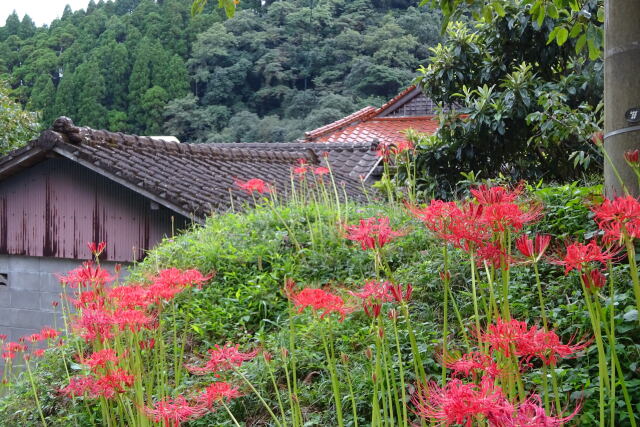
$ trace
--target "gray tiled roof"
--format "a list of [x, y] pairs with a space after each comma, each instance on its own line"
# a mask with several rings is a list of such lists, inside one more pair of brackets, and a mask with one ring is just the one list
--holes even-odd
[[287, 144], [265, 143], [211, 144], [186, 144], [74, 126], [70, 119], [62, 117], [55, 121], [52, 128], [43, 132], [38, 139], [0, 159], [0, 178], [15, 173], [49, 156], [61, 156], [69, 158], [180, 213], [201, 219], [211, 212], [223, 212], [228, 210], [233, 202], [236, 209], [253, 198], [236, 188], [236, 180], [260, 178], [274, 186], [282, 198], [291, 192], [291, 172], [300, 159], [304, 159], [311, 165], [320, 165], [325, 151], [329, 153], [329, 161], [332, 165], [336, 182], [344, 187], [348, 196], [353, 199], [362, 199], [362, 185], [357, 175], [365, 172], [371, 156], [375, 156], [370, 143], [368, 150], [356, 144], [341, 144], [339, 148], [325, 144], [293, 143]]

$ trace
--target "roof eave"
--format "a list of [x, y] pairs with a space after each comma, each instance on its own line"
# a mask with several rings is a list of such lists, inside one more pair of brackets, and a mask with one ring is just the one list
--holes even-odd
[[154, 194], [110, 172], [96, 166], [90, 162], [82, 159], [63, 148], [59, 147], [55, 147], [52, 151], [76, 163], [93, 171], [98, 174], [123, 186], [171, 210], [195, 221], [201, 224], [205, 222], [205, 216], [200, 216], [188, 211], [177, 205]]

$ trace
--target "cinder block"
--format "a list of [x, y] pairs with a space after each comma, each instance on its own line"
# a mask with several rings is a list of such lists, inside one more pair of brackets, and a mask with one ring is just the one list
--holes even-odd
[[40, 271], [40, 257], [12, 256], [8, 259], [10, 260], [9, 270], [15, 272], [35, 272]]
[[61, 302], [61, 297], [60, 293], [44, 292], [40, 294], [40, 309], [46, 312], [61, 311], [61, 307], [59, 306], [54, 309], [52, 305], [53, 302]]
[[10, 307], [11, 305], [11, 291], [8, 286], [0, 286], [0, 307]]
[[35, 272], [13, 271], [9, 271], [9, 287], [13, 290], [21, 290], [40, 291], [42, 286], [41, 282], [42, 276], [37, 270], [32, 270]]
[[14, 308], [19, 309], [40, 310], [41, 306], [40, 301], [40, 292], [36, 291], [11, 289], [11, 307]]

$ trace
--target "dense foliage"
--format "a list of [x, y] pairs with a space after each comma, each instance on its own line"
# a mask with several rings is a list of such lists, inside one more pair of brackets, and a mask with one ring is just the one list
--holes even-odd
[[[427, 95], [443, 105], [457, 104], [456, 115], [444, 114], [444, 124], [435, 138], [421, 138], [417, 164], [425, 187], [445, 191], [460, 178], [460, 172], [482, 171], [484, 179], [502, 174], [515, 179], [555, 179], [566, 182], [597, 165], [599, 157], [588, 141], [591, 134], [599, 129], [602, 117], [602, 61], [593, 61], [575, 54], [576, 38], [563, 44], [547, 43], [555, 27], [551, 18], [537, 22], [531, 20], [527, 7], [519, 2], [504, 4], [505, 14], [488, 22], [476, 22], [472, 25], [453, 23], [449, 25], [445, 42], [432, 49], [430, 64], [422, 69], [419, 78]], [[597, 8], [597, 2], [589, 2], [588, 7]]]
[[438, 41], [439, 15], [424, 8], [416, 9], [412, 1], [351, 1], [341, 0], [241, 1], [239, 13], [229, 20], [211, 4], [203, 14], [192, 17], [190, 0], [118, 0], [113, 2], [91, 2], [86, 10], [72, 12], [69, 8], [48, 27], [37, 28], [28, 16], [11, 15], [0, 29], [0, 75], [5, 74], [23, 105], [43, 113], [42, 123], [49, 125], [58, 115], [68, 115], [81, 125], [142, 134], [174, 134], [186, 141], [225, 140], [290, 140], [301, 136], [302, 132], [340, 118], [366, 104], [380, 104], [410, 83], [415, 71], [428, 57], [427, 48]]
[[9, 89], [6, 83], [0, 78], [0, 155], [5, 153], [18, 147], [35, 136], [38, 126], [38, 119], [37, 114], [25, 111], [20, 104], [11, 97]]
[[[229, 214], [210, 218], [205, 227], [198, 227], [165, 241], [132, 271], [131, 282], [137, 282], [165, 267], [194, 268], [204, 272], [218, 272], [209, 285], [177, 298], [175, 308], [168, 306], [162, 318], [187, 337], [185, 359], [190, 365], [200, 363], [208, 347], [229, 342], [239, 342], [245, 349], [256, 345], [268, 350], [276, 361], [286, 360], [281, 348], [288, 347], [287, 304], [282, 288], [285, 279], [293, 279], [302, 286], [356, 290], [377, 272], [370, 255], [355, 242], [349, 244], [339, 223], [357, 223], [358, 218], [387, 215], [394, 229], [405, 231], [386, 248], [385, 256], [397, 282], [414, 284], [411, 307], [420, 355], [430, 378], [439, 378], [442, 349], [440, 334], [443, 319], [442, 244], [402, 207], [391, 205], [339, 207], [312, 204], [307, 206], [260, 207], [245, 214]], [[585, 188], [571, 185], [562, 187], [528, 188], [529, 194], [544, 205], [545, 215], [527, 231], [548, 233], [556, 237], [547, 259], [562, 260], [565, 239], [584, 240], [598, 234], [590, 209], [598, 202], [600, 188]], [[300, 388], [298, 396], [305, 420], [311, 425], [338, 425], [331, 397], [331, 383], [323, 358], [317, 323], [308, 312], [294, 316], [298, 331], [296, 360]], [[550, 327], [559, 333], [564, 343], [592, 336], [578, 274], [565, 275], [564, 268], [544, 260], [539, 265]], [[603, 308], [608, 315], [614, 307], [618, 358], [625, 374], [626, 387], [635, 405], [640, 391], [636, 361], [640, 348], [634, 339], [639, 330], [627, 265], [620, 263], [612, 273], [617, 287], [614, 304], [602, 297]], [[358, 403], [356, 412], [362, 425], [369, 423], [372, 384], [366, 352], [371, 320], [362, 312], [352, 314], [344, 323], [334, 323], [336, 354], [344, 353]], [[559, 393], [565, 410], [582, 404], [577, 424], [592, 425], [598, 417], [597, 351], [594, 343], [587, 350], [561, 362], [553, 369], [560, 385]], [[88, 423], [86, 408], [61, 397], [55, 390], [68, 384], [58, 349], [49, 354], [36, 373], [40, 394], [40, 403], [50, 424], [68, 425]], [[449, 310], [450, 351], [464, 351], [462, 332], [473, 330], [474, 289], [468, 273], [469, 264], [461, 253], [453, 250], [448, 254], [453, 300], [465, 323], [458, 323], [456, 313]], [[541, 312], [535, 292], [532, 265], [516, 263], [510, 271], [510, 302], [513, 318], [529, 319], [529, 325], [540, 325]], [[29, 383], [25, 379], [0, 401], [0, 424], [37, 424], [38, 415]], [[256, 396], [249, 394], [228, 404], [236, 417], [249, 425], [267, 423], [269, 417]], [[245, 374], [274, 409], [279, 405], [263, 361], [255, 360], [244, 365]], [[527, 365], [526, 387], [540, 389], [544, 366], [536, 362]], [[227, 414], [221, 409], [188, 425], [232, 425]], [[202, 383], [201, 377], [186, 376], [173, 392], [184, 393]], [[274, 372], [281, 399], [287, 401], [286, 373], [279, 368]], [[476, 282], [481, 307], [487, 303], [489, 284], [484, 277]], [[621, 425], [628, 425], [623, 397], [618, 390], [618, 419]], [[401, 349], [411, 355], [408, 336], [400, 334]], [[76, 375], [82, 366], [70, 362], [71, 375]], [[94, 411], [91, 416], [99, 423], [102, 415]], [[168, 331], [167, 342], [172, 342], [173, 331]], [[72, 340], [67, 351], [75, 350]], [[350, 410], [344, 416], [350, 420]]]

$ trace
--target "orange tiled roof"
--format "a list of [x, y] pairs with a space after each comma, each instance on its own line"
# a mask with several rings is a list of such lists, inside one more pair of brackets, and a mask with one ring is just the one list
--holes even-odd
[[[432, 134], [436, 132], [439, 126], [439, 121], [437, 116], [415, 116], [411, 117], [377, 117], [362, 121], [354, 125], [349, 125], [333, 132], [326, 132], [319, 136], [312, 136], [310, 132], [306, 134], [307, 140], [312, 139], [316, 142], [336, 142], [343, 143], [357, 141], [371, 141], [376, 140], [387, 143], [397, 143], [403, 141], [405, 138], [402, 132], [409, 128], [413, 129], [419, 132]], [[317, 135], [319, 129], [312, 132]]]
[[439, 126], [439, 121], [436, 115], [427, 115], [415, 116], [390, 114], [420, 94], [415, 85], [411, 85], [379, 108], [369, 106], [339, 120], [305, 133], [305, 142], [337, 142], [344, 143], [358, 141], [371, 141], [375, 140], [385, 143], [397, 143], [405, 140], [402, 131], [410, 128], [419, 132], [432, 134], [436, 132]]

